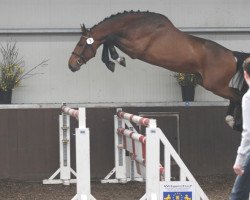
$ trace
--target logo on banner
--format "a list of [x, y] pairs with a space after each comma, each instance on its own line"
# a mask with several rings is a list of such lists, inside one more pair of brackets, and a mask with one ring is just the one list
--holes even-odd
[[161, 190], [160, 188], [161, 198], [163, 200], [193, 200], [194, 194], [194, 186], [193, 182], [189, 181], [174, 181], [172, 182], [161, 182]]
[[163, 192], [163, 200], [192, 200], [192, 192]]

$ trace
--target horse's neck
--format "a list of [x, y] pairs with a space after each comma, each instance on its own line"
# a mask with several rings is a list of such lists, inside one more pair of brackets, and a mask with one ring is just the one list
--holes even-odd
[[[128, 55], [133, 58], [138, 58], [138, 54], [139, 56], [143, 50], [149, 43], [155, 33], [156, 27], [163, 27], [168, 26], [169, 29], [174, 25], [165, 17], [157, 14], [151, 13], [132, 13], [130, 14], [120, 15], [112, 17], [104, 21], [93, 27], [92, 27], [91, 31], [94, 35], [93, 34], [95, 40], [100, 41], [98, 47], [103, 43], [107, 42], [117, 47], [122, 51]], [[143, 61], [149, 62], [150, 58]], [[147, 56], [150, 57], [150, 54]]]
[[110, 23], [106, 25], [107, 24], [101, 23], [103, 24], [97, 25], [94, 27], [93, 26], [93, 30], [91, 30], [92, 33], [95, 38], [100, 41], [105, 40], [107, 36], [109, 36], [116, 32], [120, 29], [121, 29], [121, 25], [120, 25], [117, 23]]
[[139, 16], [133, 15], [128, 15], [123, 17], [119, 17], [116, 19], [108, 20], [104, 21], [97, 25], [93, 27], [91, 31], [96, 38], [97, 40], [101, 41], [105, 40], [108, 36], [110, 36], [109, 38], [113, 36], [115, 37], [117, 35], [125, 30], [125, 31], [129, 29], [128, 28], [134, 20], [138, 20], [142, 18], [144, 16], [142, 15], [137, 15]]

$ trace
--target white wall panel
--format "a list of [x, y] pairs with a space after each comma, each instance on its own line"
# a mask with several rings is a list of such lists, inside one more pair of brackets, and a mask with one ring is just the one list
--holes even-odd
[[176, 26], [185, 27], [250, 27], [249, 13], [246, 11], [250, 9], [250, 2], [246, 0], [192, 0], [187, 1], [183, 0], [178, 1], [174, 0], [139, 0], [135, 1], [127, 0], [24, 0], [20, 1], [16, 0], [0, 0], [0, 18], [9, 20], [1, 20], [1, 28], [68, 28], [73, 28], [78, 27], [79, 23], [85, 22], [89, 26], [96, 24], [104, 18], [112, 14], [126, 10], [140, 10], [145, 11], [147, 10], [164, 14], [172, 20]]
[[[79, 24], [85, 22], [88, 26], [92, 25], [105, 17], [107, 12], [110, 16], [110, 7], [109, 0], [100, 0], [102, 1], [94, 0], [24, 0], [20, 1], [16, 0], [0, 0], [0, 15], [1, 19], [9, 19], [1, 21], [1, 28], [66, 28], [72, 28], [79, 27]], [[99, 14], [103, 12], [103, 15]]]
[[[45, 74], [23, 80], [21, 86], [14, 90], [13, 97], [13, 103], [59, 103], [63, 102], [76, 103], [95, 103], [118, 102], [132, 103], [137, 102], [166, 102], [181, 101], [181, 93], [180, 88], [176, 81], [172, 76], [173, 73], [167, 70], [147, 64], [138, 60], [133, 60], [126, 55], [127, 67], [125, 68], [116, 64], [116, 69], [115, 73], [109, 72], [101, 61], [101, 47], [98, 51], [96, 58], [93, 59], [78, 72], [72, 73], [67, 66], [68, 59], [79, 37], [75, 35], [38, 34], [22, 35], [5, 35], [0, 35], [0, 42], [3, 43], [11, 38], [15, 39], [20, 50], [20, 54], [24, 56], [25, 61], [28, 68], [37, 64], [43, 59], [49, 59], [48, 66], [38, 71]], [[223, 0], [219, 1], [213, 0], [192, 0], [188, 1], [158, 0], [140, 0], [136, 1], [126, 0], [52, 0], [24, 0], [20, 1], [14, 0], [0, 0], [0, 18], [5, 20], [1, 20], [0, 29], [4, 29], [43, 28], [77, 28], [83, 21], [89, 28], [112, 14], [126, 10], [148, 10], [161, 13], [169, 17], [177, 27], [250, 27], [249, 14], [245, 11], [250, 9], [250, 3], [245, 0]], [[229, 49], [250, 52], [250, 36], [246, 34], [196, 34], [199, 36], [213, 40], [229, 48]], [[224, 101], [224, 99], [214, 95], [199, 86], [196, 89], [196, 101]]]
[[232, 27], [236, 26], [249, 27], [250, 23], [248, 19], [249, 17], [249, 13], [243, 11], [250, 9], [250, 5], [249, 1], [245, 0], [237, 0], [239, 1], [231, 0], [191, 0], [187, 1], [183, 0], [178, 1], [174, 0], [161, 0], [155, 1], [151, 0], [143, 1], [143, 0], [131, 2], [130, 0], [126, 0], [122, 1], [111, 0], [112, 7], [112, 11], [121, 10], [132, 10], [130, 9], [139, 10], [148, 10], [161, 13], [167, 16], [171, 20], [178, 26], [183, 27]]

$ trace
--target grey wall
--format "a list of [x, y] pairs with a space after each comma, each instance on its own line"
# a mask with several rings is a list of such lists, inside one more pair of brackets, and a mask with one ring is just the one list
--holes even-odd
[[[113, 74], [109, 72], [101, 61], [100, 53], [101, 49], [98, 52], [96, 58], [93, 59], [77, 73], [72, 73], [68, 70], [67, 63], [69, 57], [75, 45], [79, 38], [78, 34], [72, 33], [76, 31], [80, 24], [84, 22], [88, 28], [107, 17], [119, 11], [130, 10], [148, 10], [161, 13], [169, 17], [177, 27], [188, 28], [210, 28], [215, 27], [215, 29], [228, 27], [243, 30], [242, 27], [250, 27], [249, 17], [249, 13], [245, 12], [250, 6], [245, 0], [241, 0], [236, 2], [232, 0], [215, 1], [199, 1], [195, 0], [189, 1], [174, 1], [170, 0], [166, 1], [159, 0], [135, 1], [124, 1], [106, 0], [100, 1], [94, 0], [72, 0], [74, 1], [64, 0], [60, 1], [40, 0], [35, 1], [29, 0], [0, 0], [0, 18], [9, 20], [2, 20], [0, 27], [0, 42], [3, 43], [11, 38], [17, 41], [20, 53], [25, 58], [27, 69], [29, 69], [37, 64], [43, 59], [49, 59], [48, 66], [44, 69], [37, 70], [43, 74], [22, 81], [22, 85], [14, 90], [13, 95], [13, 103], [59, 103], [63, 102], [74, 103], [92, 103], [123, 102], [123, 106], [132, 103], [151, 102], [155, 103], [168, 102], [176, 102], [181, 100], [181, 96], [180, 88], [173, 77], [171, 72], [148, 64], [137, 60], [133, 60], [126, 56], [127, 64], [127, 68], [117, 66], [116, 72]], [[250, 51], [249, 33], [226, 33], [218, 34], [216, 31], [209, 34], [203, 34], [198, 31], [195, 35], [211, 39], [233, 50], [246, 51]], [[224, 99], [214, 95], [200, 87], [197, 87], [195, 101], [207, 101], [224, 102]], [[46, 34], [5, 34], [8, 33], [19, 32], [25, 29], [28, 32], [48, 30], [52, 33]], [[71, 33], [65, 34], [53, 33], [59, 28], [66, 30], [71, 27]], [[124, 84], [121, 80], [129, 77], [130, 81], [128, 84]], [[144, 85], [142, 90], [137, 84]]]

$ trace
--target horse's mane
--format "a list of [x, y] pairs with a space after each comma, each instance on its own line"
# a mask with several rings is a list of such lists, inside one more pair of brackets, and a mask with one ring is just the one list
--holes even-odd
[[121, 13], [119, 12], [116, 14], [110, 15], [112, 16], [107, 17], [97, 24], [92, 27], [93, 29], [96, 25], [97, 26], [106, 21], [114, 18], [117, 17], [128, 15], [135, 14], [135, 15], [140, 14], [155, 15], [157, 15], [161, 17], [167, 18], [167, 17], [161, 14], [153, 12], [147, 11], [139, 11], [141, 10], [136, 11], [130, 10], [132, 11], [125, 11]]

